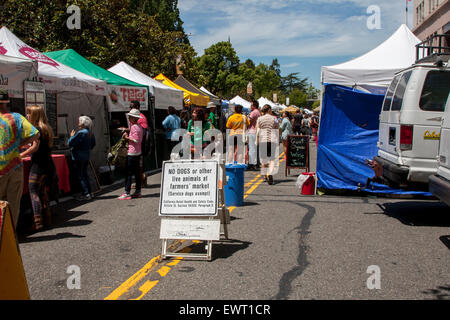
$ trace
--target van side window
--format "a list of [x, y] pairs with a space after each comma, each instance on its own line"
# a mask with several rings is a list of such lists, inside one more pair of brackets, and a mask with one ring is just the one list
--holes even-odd
[[397, 111], [401, 110], [403, 99], [406, 89], [406, 87], [411, 76], [412, 72], [413, 71], [410, 71], [403, 74], [397, 86], [397, 88], [394, 95], [392, 104], [391, 111]]
[[446, 71], [441, 71], [433, 70], [428, 72], [427, 77], [425, 81], [419, 105], [422, 110], [427, 111], [434, 111], [443, 112], [445, 109], [445, 104], [449, 95], [450, 89], [450, 72]]
[[390, 109], [393, 94], [396, 88], [398, 82], [400, 78], [400, 75], [397, 75], [392, 81], [386, 94], [385, 99], [383, 105], [383, 111], [389, 111]]

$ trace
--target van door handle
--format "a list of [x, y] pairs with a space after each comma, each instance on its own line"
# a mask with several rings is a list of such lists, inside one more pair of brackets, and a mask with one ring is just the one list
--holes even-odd
[[442, 121], [442, 117], [437, 117], [433, 118], [430, 118], [426, 120], [432, 121], [436, 121], [441, 122]]

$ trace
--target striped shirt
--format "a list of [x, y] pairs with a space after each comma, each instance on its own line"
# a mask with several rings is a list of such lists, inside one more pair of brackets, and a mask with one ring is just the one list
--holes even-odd
[[267, 114], [258, 118], [257, 123], [257, 128], [259, 132], [259, 142], [273, 142], [277, 143], [279, 140], [279, 133], [278, 129], [279, 127], [277, 119], [273, 116], [269, 114]]

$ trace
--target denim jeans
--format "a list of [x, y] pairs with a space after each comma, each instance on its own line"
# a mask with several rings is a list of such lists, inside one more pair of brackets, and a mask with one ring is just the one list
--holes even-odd
[[131, 191], [132, 179], [133, 175], [134, 175], [136, 183], [136, 188], [135, 190], [136, 194], [142, 193], [141, 192], [141, 184], [142, 186], [141, 175], [140, 162], [141, 156], [132, 156], [128, 155], [127, 158], [127, 174], [125, 184], [125, 192], [129, 195]]
[[76, 170], [81, 186], [83, 195], [87, 195], [91, 194], [91, 188], [87, 171], [87, 168], [89, 164], [89, 160], [75, 160], [74, 162], [74, 166]]

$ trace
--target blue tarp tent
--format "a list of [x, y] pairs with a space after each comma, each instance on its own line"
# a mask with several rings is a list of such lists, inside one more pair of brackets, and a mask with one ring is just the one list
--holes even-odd
[[[407, 26], [402, 25], [392, 36], [370, 52], [352, 60], [335, 66], [322, 67], [323, 98], [322, 103], [318, 145], [317, 166], [318, 188], [329, 190], [358, 190], [358, 185], [365, 186], [368, 178], [374, 177], [374, 172], [365, 163], [366, 159], [373, 159], [378, 153], [377, 146], [380, 114], [383, 100], [383, 95], [395, 73], [413, 64], [415, 60], [415, 46], [420, 40], [414, 36]], [[369, 192], [399, 194], [426, 194], [421, 192], [407, 192], [400, 190], [394, 190], [384, 185], [374, 183], [373, 190], [365, 190]]]
[[[337, 190], [358, 190], [358, 184], [364, 187], [368, 178], [372, 178], [374, 174], [370, 167], [365, 163], [366, 159], [371, 159], [378, 154], [377, 146], [379, 127], [379, 117], [384, 96], [383, 95], [367, 93], [339, 85], [325, 84], [323, 103], [325, 107], [322, 111], [318, 147], [317, 166], [318, 188]], [[368, 192], [392, 194], [426, 194], [421, 192], [406, 192], [402, 190], [393, 189], [381, 184], [373, 184], [373, 189], [367, 189]]]

